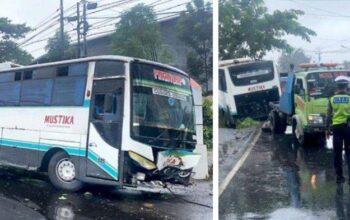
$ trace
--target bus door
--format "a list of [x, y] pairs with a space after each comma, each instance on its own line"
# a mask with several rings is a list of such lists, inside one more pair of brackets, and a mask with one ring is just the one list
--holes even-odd
[[95, 80], [93, 83], [90, 114], [89, 131], [89, 137], [87, 147], [87, 176], [105, 179], [118, 180], [118, 165], [121, 152], [122, 122], [124, 100], [123, 96], [124, 92], [124, 79], [109, 79], [107, 80]]

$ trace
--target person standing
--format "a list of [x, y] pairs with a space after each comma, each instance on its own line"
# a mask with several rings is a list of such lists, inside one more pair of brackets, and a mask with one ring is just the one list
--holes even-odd
[[[326, 133], [326, 137], [328, 140], [332, 130], [333, 134], [333, 144], [334, 164], [336, 175], [336, 182], [339, 184], [345, 183], [345, 179], [343, 175], [343, 170], [342, 163], [343, 165], [342, 152], [345, 147], [346, 160], [347, 162], [349, 178], [350, 178], [350, 114], [350, 96], [347, 92], [349, 80], [346, 76], [340, 76], [335, 79], [337, 86], [337, 91], [335, 95], [330, 98], [326, 118], [326, 124], [327, 128]], [[350, 185], [350, 179], [349, 182]]]

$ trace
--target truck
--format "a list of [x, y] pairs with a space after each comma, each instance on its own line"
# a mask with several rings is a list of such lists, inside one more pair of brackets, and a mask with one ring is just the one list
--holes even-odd
[[336, 68], [337, 65], [333, 63], [327, 63], [323, 64], [304, 64], [298, 65], [305, 70], [294, 73], [289, 73], [285, 87], [278, 102], [270, 102], [269, 104], [272, 109], [269, 114], [269, 122], [272, 133], [279, 134], [285, 133], [287, 126], [291, 124], [293, 136], [298, 144], [303, 145], [312, 141], [313, 140], [324, 140], [325, 136], [324, 133], [326, 129], [326, 115], [329, 98], [335, 94], [336, 86], [334, 79], [339, 76], [350, 76], [350, 70]]

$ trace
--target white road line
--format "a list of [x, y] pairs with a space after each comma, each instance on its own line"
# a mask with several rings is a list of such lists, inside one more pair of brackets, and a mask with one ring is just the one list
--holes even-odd
[[258, 132], [255, 136], [252, 142], [249, 147], [232, 169], [225, 178], [223, 182], [220, 184], [219, 189], [219, 195], [220, 197], [230, 182], [237, 172], [244, 163], [251, 151], [255, 145], [261, 134], [261, 130], [260, 128]]

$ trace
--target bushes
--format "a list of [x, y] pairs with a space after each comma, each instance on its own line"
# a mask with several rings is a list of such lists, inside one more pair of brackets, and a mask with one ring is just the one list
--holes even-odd
[[242, 119], [241, 119], [237, 121], [237, 125], [236, 128], [239, 129], [244, 128], [255, 127], [260, 125], [260, 122], [256, 121], [253, 119], [249, 117], [246, 118]]
[[212, 149], [213, 145], [213, 121], [212, 100], [209, 98], [205, 98], [203, 101], [203, 132], [204, 144], [209, 148], [207, 149]]

